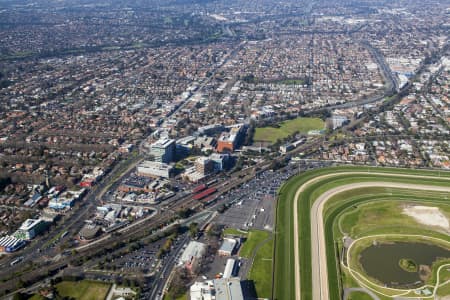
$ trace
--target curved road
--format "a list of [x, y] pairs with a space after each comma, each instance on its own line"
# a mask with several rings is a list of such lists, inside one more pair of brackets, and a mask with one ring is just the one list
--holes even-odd
[[[345, 185], [329, 190], [318, 197], [314, 202], [310, 212], [311, 216], [311, 228], [312, 266], [318, 266], [312, 269], [312, 291], [314, 300], [320, 300], [329, 299], [328, 281], [328, 277], [326, 259], [326, 247], [324, 230], [323, 213], [324, 207], [329, 198], [335, 195], [351, 189], [370, 187], [384, 187], [409, 189], [438, 191], [450, 193], [450, 187], [423, 185], [397, 183], [391, 182], [375, 181], [373, 182], [364, 182]], [[432, 178], [450, 180], [450, 178], [440, 177], [385, 173], [369, 172], [341, 172], [334, 174], [329, 174], [316, 177], [312, 179], [300, 186], [295, 195], [294, 204], [294, 241], [295, 273], [295, 286], [296, 299], [301, 299], [300, 274], [299, 240], [298, 231], [298, 200], [300, 195], [307, 187], [316, 182], [328, 177], [344, 175], [367, 175], [367, 174], [384, 176], [414, 178]]]

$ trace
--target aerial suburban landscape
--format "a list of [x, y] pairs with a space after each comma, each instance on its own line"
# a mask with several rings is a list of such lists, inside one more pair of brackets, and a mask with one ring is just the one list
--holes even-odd
[[450, 2], [446, 0], [145, 0], [0, 0], [0, 299], [163, 300], [400, 300], [411, 299], [450, 300]]

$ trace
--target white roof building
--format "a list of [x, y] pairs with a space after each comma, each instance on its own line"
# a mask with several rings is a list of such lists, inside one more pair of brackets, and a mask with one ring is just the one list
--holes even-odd
[[223, 278], [231, 278], [233, 275], [235, 268], [236, 260], [231, 258], [227, 259], [227, 260], [223, 275]]
[[225, 238], [219, 250], [218, 251], [219, 255], [224, 256], [231, 256], [238, 243], [236, 240], [237, 239]]
[[186, 248], [183, 253], [178, 264], [183, 265], [189, 269], [190, 269], [195, 261], [201, 258], [204, 254], [206, 249], [206, 245], [202, 243], [194, 241], [191, 241]]
[[244, 298], [240, 281], [240, 278], [234, 277], [236, 278], [224, 278], [212, 280], [209, 280], [205, 282], [196, 282], [191, 286], [190, 291], [190, 299], [193, 300], [244, 300]]
[[41, 219], [27, 219], [27, 220], [23, 222], [20, 228], [22, 230], [28, 231], [32, 229], [42, 221]]
[[195, 282], [190, 288], [190, 299], [193, 300], [213, 300], [213, 290], [214, 286], [212, 281], [208, 281], [206, 282]]

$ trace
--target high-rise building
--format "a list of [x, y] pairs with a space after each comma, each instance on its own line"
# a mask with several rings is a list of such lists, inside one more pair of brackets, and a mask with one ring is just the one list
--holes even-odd
[[206, 157], [200, 157], [198, 158], [197, 158], [194, 164], [197, 172], [203, 175], [206, 175], [212, 173], [214, 170], [214, 162], [210, 159]]
[[14, 237], [25, 240], [30, 240], [40, 233], [46, 228], [47, 224], [41, 219], [27, 219], [21, 226], [14, 234]]
[[176, 145], [175, 141], [176, 140], [163, 138], [164, 139], [160, 139], [151, 145], [150, 150], [150, 155], [154, 156], [154, 161], [158, 162], [167, 163], [173, 162], [175, 157]]
[[229, 154], [224, 154], [212, 153], [209, 158], [213, 161], [214, 165], [214, 171], [219, 172], [225, 169], [229, 166], [230, 156]]
[[224, 152], [232, 152], [239, 146], [240, 142], [241, 139], [244, 133], [245, 126], [242, 124], [238, 124], [231, 128], [230, 132], [223, 132], [219, 138], [217, 146], [217, 151], [221, 153]]

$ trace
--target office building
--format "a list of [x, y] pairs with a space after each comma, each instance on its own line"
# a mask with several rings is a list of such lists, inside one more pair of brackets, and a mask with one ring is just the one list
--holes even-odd
[[14, 237], [25, 240], [30, 240], [43, 231], [46, 227], [46, 222], [45, 222], [41, 219], [27, 219], [21, 226], [14, 234]]
[[137, 168], [137, 172], [139, 176], [144, 176], [156, 178], [161, 177], [165, 178], [169, 178], [172, 175], [173, 171], [173, 167], [167, 164], [159, 162], [147, 161], [143, 161], [143, 162], [139, 164]]
[[231, 128], [229, 132], [223, 132], [219, 138], [217, 145], [217, 150], [219, 153], [226, 152], [232, 152], [238, 147], [243, 135], [245, 126], [241, 124], [240, 124]]
[[194, 164], [195, 166], [196, 171], [202, 175], [206, 175], [212, 173], [214, 170], [214, 162], [210, 159], [206, 157], [200, 157], [196, 159]]
[[174, 161], [175, 157], [176, 145], [175, 140], [171, 139], [162, 138], [157, 141], [151, 145], [149, 154], [153, 156], [155, 162], [165, 163], [167, 164], [173, 161]]
[[219, 172], [223, 170], [228, 168], [230, 163], [230, 155], [228, 154], [224, 154], [212, 153], [209, 158], [213, 162], [214, 166], [213, 165], [214, 169], [215, 172]]

